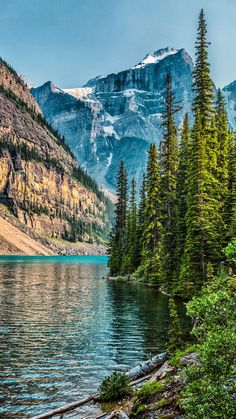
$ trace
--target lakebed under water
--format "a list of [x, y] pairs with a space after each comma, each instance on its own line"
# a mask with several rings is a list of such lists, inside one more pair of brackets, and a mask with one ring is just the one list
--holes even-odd
[[[102, 256], [54, 257], [34, 257], [9, 256], [0, 258], [0, 336], [1, 342], [0, 365], [0, 418], [27, 418], [77, 400], [96, 391], [101, 379], [115, 370], [125, 370], [159, 352], [163, 352], [168, 328], [168, 298], [157, 291], [139, 284], [128, 284], [107, 280], [107, 258]], [[100, 410], [98, 406], [85, 406], [82, 410], [85, 416]], [[72, 412], [69, 417], [81, 417]]]

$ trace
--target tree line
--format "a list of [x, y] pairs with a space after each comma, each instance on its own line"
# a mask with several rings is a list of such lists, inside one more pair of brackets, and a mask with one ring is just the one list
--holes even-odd
[[150, 145], [146, 171], [137, 201], [136, 181], [132, 179], [130, 188], [128, 188], [127, 172], [121, 160], [117, 181], [117, 201], [115, 211], [115, 222], [111, 234], [109, 248], [110, 257], [109, 262], [111, 276], [126, 275], [134, 275], [160, 287], [173, 294], [188, 297], [199, 291], [208, 278], [224, 260], [223, 250], [228, 242], [235, 237], [236, 227], [236, 191], [235, 184], [236, 165], [235, 142], [234, 136], [229, 127], [223, 95], [220, 89], [216, 92], [210, 76], [210, 67], [208, 59], [207, 27], [203, 9], [200, 14], [196, 43], [196, 60], [193, 76], [193, 87], [195, 95], [193, 103], [194, 122], [190, 128], [188, 115], [185, 115], [180, 134], [175, 123], [175, 115], [180, 109], [180, 105], [176, 102], [173, 90], [171, 76], [167, 73], [165, 83], [165, 95], [162, 119], [163, 138], [158, 149], [154, 143]]

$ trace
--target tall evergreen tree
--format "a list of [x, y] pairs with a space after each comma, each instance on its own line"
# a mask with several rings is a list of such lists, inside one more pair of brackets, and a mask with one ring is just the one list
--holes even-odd
[[211, 120], [212, 112], [213, 112], [212, 105], [213, 100], [214, 96], [214, 86], [210, 76], [210, 65], [208, 62], [208, 43], [206, 38], [207, 34], [207, 26], [203, 8], [200, 13], [197, 37], [195, 45], [196, 53], [196, 59], [194, 71], [193, 73], [194, 81], [193, 87], [196, 95], [193, 104], [193, 109], [196, 115], [197, 111], [201, 117], [201, 124], [204, 129], [207, 123]]
[[137, 213], [136, 192], [136, 183], [135, 178], [133, 178], [131, 184], [130, 208], [131, 226], [130, 239], [131, 243], [130, 250], [130, 262], [131, 272], [133, 272], [137, 266], [137, 217]]
[[176, 180], [178, 164], [178, 147], [177, 130], [174, 118], [174, 114], [180, 110], [180, 108], [175, 102], [175, 97], [172, 90], [172, 82], [169, 73], [166, 77], [164, 110], [163, 113], [163, 138], [160, 147], [160, 158], [161, 180], [160, 187], [161, 209], [162, 236], [161, 245], [161, 277], [164, 284], [169, 284], [172, 280], [173, 275], [176, 268], [175, 252], [176, 224]]
[[[214, 127], [211, 132], [210, 127], [203, 134], [201, 126], [201, 117], [197, 112], [192, 132], [192, 136], [190, 160], [188, 179], [189, 184], [188, 188], [187, 205], [188, 209], [186, 219], [187, 232], [185, 246], [185, 251], [180, 279], [184, 281], [185, 293], [191, 295], [192, 292], [199, 289], [205, 281], [207, 276], [207, 266], [209, 262], [214, 266], [219, 260], [221, 254], [220, 237], [222, 229], [222, 221], [220, 211], [220, 205], [218, 193], [218, 181], [213, 175], [210, 167], [209, 156], [206, 144], [209, 142], [209, 138], [213, 139], [216, 134]], [[215, 148], [218, 141], [213, 140]]]
[[145, 215], [146, 195], [146, 177], [144, 173], [143, 178], [143, 180], [140, 188], [139, 201], [138, 209], [137, 214], [137, 235], [136, 239], [137, 245], [137, 249], [135, 265], [136, 268], [141, 264], [143, 247], [143, 233], [145, 221]]
[[194, 287], [196, 288], [204, 282], [205, 268], [205, 255], [204, 251], [205, 241], [205, 237], [204, 233], [205, 227], [204, 223], [207, 209], [204, 212], [205, 204], [205, 186], [204, 182], [206, 154], [205, 137], [201, 135], [201, 118], [198, 112], [197, 112], [192, 133], [192, 139], [190, 161], [190, 166], [188, 176], [188, 182], [187, 211], [186, 220], [187, 232], [186, 237], [184, 259], [181, 267], [180, 284], [182, 288], [185, 288], [186, 295], [190, 295]]
[[111, 236], [109, 249], [110, 257], [109, 263], [110, 271], [111, 275], [115, 275], [119, 274], [122, 264], [123, 256], [125, 251], [126, 245], [126, 237], [127, 215], [127, 174], [124, 166], [124, 162], [121, 161], [118, 175], [117, 184], [117, 199], [115, 211], [115, 224]]
[[152, 255], [157, 245], [158, 241], [160, 237], [160, 221], [159, 219], [160, 215], [159, 211], [160, 207], [160, 199], [159, 192], [160, 176], [158, 160], [157, 153], [156, 145], [152, 144], [150, 146], [147, 166], [146, 185], [146, 198], [144, 220], [143, 243], [143, 254], [145, 258], [149, 255]]
[[143, 240], [142, 257], [142, 264], [146, 270], [145, 275], [147, 280], [153, 283], [157, 281], [159, 270], [159, 251], [158, 247], [161, 233], [160, 216], [160, 198], [159, 194], [160, 180], [159, 164], [158, 163], [157, 150], [155, 144], [150, 145], [147, 167], [146, 184], [146, 194], [145, 203], [144, 220], [142, 240]]
[[[184, 118], [179, 148], [179, 161], [177, 174], [176, 195], [176, 264], [177, 262], [176, 270], [175, 279], [178, 280], [180, 265], [181, 267], [181, 260], [184, 252], [187, 229], [186, 223], [187, 207], [187, 198], [189, 182], [188, 183], [188, 178], [190, 159], [190, 149], [191, 145], [190, 130], [189, 125], [188, 114], [186, 114]], [[174, 287], [178, 288], [177, 283]]]
[[208, 61], [208, 44], [206, 38], [207, 28], [203, 9], [200, 14], [198, 32], [196, 44], [196, 64], [194, 72], [194, 87], [196, 94], [193, 107], [195, 115], [195, 120], [192, 132], [192, 137], [188, 180], [189, 184], [187, 200], [188, 209], [186, 219], [187, 230], [185, 250], [183, 262], [181, 268], [181, 275], [180, 279], [184, 281], [184, 285], [189, 294], [194, 290], [199, 289], [206, 279], [207, 275], [207, 265], [210, 261], [214, 267], [221, 257], [221, 234], [223, 227], [222, 216], [220, 212], [220, 195], [219, 180], [217, 177], [217, 166], [219, 149], [216, 123], [214, 114], [213, 101], [214, 92], [213, 89], [213, 84], [210, 77], [210, 67]]
[[176, 304], [173, 298], [170, 298], [168, 304], [170, 320], [170, 327], [168, 331], [168, 339], [166, 347], [167, 351], [170, 355], [177, 350], [180, 350], [184, 345], [184, 335], [179, 316]]
[[218, 89], [217, 98], [215, 109], [216, 121], [217, 136], [218, 142], [218, 148], [217, 163], [216, 176], [219, 182], [219, 198], [221, 202], [221, 211], [224, 224], [222, 234], [222, 245], [223, 247], [226, 243], [228, 235], [227, 216], [227, 199], [229, 192], [229, 166], [231, 142], [231, 134], [228, 127], [228, 120], [225, 105], [224, 99], [222, 93], [220, 89]]
[[229, 177], [228, 190], [228, 194], [226, 202], [226, 208], [225, 212], [226, 222], [228, 234], [227, 238], [233, 240], [231, 239], [236, 239], [236, 149], [235, 134], [231, 132], [229, 135], [230, 139], [229, 154]]
[[132, 178], [129, 205], [127, 216], [126, 237], [126, 249], [123, 258], [122, 269], [122, 273], [129, 274], [133, 272], [137, 266], [137, 215], [136, 192], [136, 182], [134, 178]]

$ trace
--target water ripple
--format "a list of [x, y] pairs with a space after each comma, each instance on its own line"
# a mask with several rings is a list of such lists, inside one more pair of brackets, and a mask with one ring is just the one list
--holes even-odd
[[[106, 259], [88, 258], [78, 259], [54, 258], [49, 260], [45, 258], [8, 258], [0, 263], [0, 339], [1, 345], [0, 368], [0, 417], [5, 419], [26, 418], [76, 400], [96, 390], [100, 380], [106, 375], [115, 370], [123, 370], [162, 350], [168, 326], [167, 303], [166, 297], [159, 294], [153, 290], [137, 285], [118, 284], [104, 279], [107, 272]], [[82, 409], [88, 415], [99, 407], [95, 405]], [[71, 413], [69, 417], [78, 417], [79, 413]]]

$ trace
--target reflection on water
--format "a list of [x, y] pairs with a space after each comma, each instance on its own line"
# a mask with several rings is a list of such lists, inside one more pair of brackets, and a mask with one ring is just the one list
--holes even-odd
[[[78, 399], [96, 390], [101, 378], [116, 369], [124, 369], [134, 365], [153, 354], [163, 350], [168, 323], [167, 299], [153, 290], [142, 286], [118, 283], [103, 279], [107, 272], [105, 258], [97, 257], [75, 258], [59, 258], [44, 258], [20, 258], [0, 260], [0, 329], [1, 346], [0, 367], [0, 418], [12, 418], [29, 417]], [[86, 407], [86, 415], [95, 407]]]

